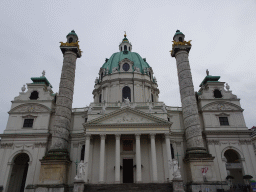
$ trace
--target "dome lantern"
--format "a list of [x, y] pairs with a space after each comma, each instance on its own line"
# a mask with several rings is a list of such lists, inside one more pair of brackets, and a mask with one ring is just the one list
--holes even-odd
[[126, 30], [124, 36], [124, 37], [122, 41], [119, 46], [119, 48], [120, 52], [125, 51], [125, 52], [128, 51], [132, 51], [132, 46], [128, 39], [126, 38], [127, 34], [126, 36]]

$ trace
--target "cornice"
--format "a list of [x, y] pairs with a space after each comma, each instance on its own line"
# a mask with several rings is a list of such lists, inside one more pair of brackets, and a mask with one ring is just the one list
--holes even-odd
[[157, 129], [157, 128], [162, 127], [170, 128], [171, 125], [166, 123], [131, 123], [123, 124], [125, 123], [115, 124], [117, 123], [113, 124], [85, 124], [87, 123], [83, 124], [85, 128], [92, 127], [102, 127], [107, 128], [120, 127], [118, 128], [123, 127], [121, 128], [127, 127], [131, 127], [146, 128], [153, 127]]
[[0, 134], [0, 137], [3, 138], [28, 138], [43, 137], [47, 137], [51, 134], [49, 133], [18, 133], [10, 134], [6, 133], [8, 134]]
[[210, 131], [203, 131], [204, 134], [207, 135], [221, 134], [232, 135], [238, 135], [236, 134], [242, 135], [240, 134], [245, 135], [250, 135], [250, 131], [246, 131], [234, 130], [226, 131], [228, 130], [216, 130], [212, 131], [212, 130]]

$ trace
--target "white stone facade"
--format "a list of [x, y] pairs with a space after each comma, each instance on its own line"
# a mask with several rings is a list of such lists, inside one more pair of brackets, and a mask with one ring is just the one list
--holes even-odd
[[[127, 59], [120, 61], [118, 70], [99, 78], [95, 84], [93, 92], [94, 102], [87, 107], [72, 109], [68, 149], [70, 156], [71, 163], [69, 167], [67, 185], [73, 186], [76, 173], [76, 165], [83, 158], [85, 165], [85, 174], [83, 179], [85, 183], [94, 184], [112, 184], [124, 182], [125, 160], [130, 160], [133, 164], [131, 173], [132, 183], [164, 183], [171, 182], [173, 178], [172, 158], [178, 159], [182, 177], [184, 183], [195, 181], [201, 183], [208, 181], [225, 184], [227, 175], [233, 174], [235, 169], [240, 175], [251, 175], [256, 180], [256, 158], [250, 134], [244, 120], [243, 111], [240, 105], [240, 100], [231, 91], [224, 88], [224, 82], [214, 81], [205, 82], [197, 93], [197, 98], [191, 98], [194, 94], [192, 82], [181, 83], [183, 78], [191, 77], [188, 62], [186, 66], [183, 61], [187, 59], [187, 53], [184, 58], [177, 57], [180, 86], [187, 86], [193, 92], [182, 92], [185, 88], [181, 88], [182, 106], [193, 100], [197, 120], [190, 122], [196, 122], [196, 129], [184, 120], [185, 111], [180, 107], [165, 106], [164, 102], [157, 101], [159, 92], [156, 81], [148, 75], [135, 70], [122, 71], [122, 64], [126, 63], [130, 64], [132, 69], [133, 61]], [[18, 190], [10, 184], [13, 180], [20, 181], [23, 177], [17, 173], [14, 178], [15, 169], [19, 169], [14, 159], [24, 152], [29, 157], [28, 168], [25, 185], [27, 191], [32, 190], [39, 182], [41, 161], [52, 144], [51, 136], [54, 132], [56, 103], [56, 97], [45, 84], [32, 83], [27, 85], [28, 90], [20, 93], [12, 102], [7, 125], [5, 130], [1, 137], [0, 160], [0, 184], [5, 192]], [[199, 160], [193, 165], [193, 169], [189, 169], [187, 164], [183, 160], [186, 154], [186, 150], [192, 146], [203, 147], [215, 158], [205, 166]], [[227, 150], [233, 150], [239, 156], [236, 164], [229, 162], [225, 155]], [[122, 91], [125, 86], [130, 87], [131, 100], [124, 104]], [[33, 119], [33, 125], [29, 127], [24, 127], [25, 119]], [[33, 91], [38, 91], [38, 98], [34, 100], [29, 99]], [[214, 95], [214, 90], [219, 90], [222, 97], [217, 99]], [[200, 142], [196, 145], [196, 139], [191, 143], [186, 142], [192, 138], [200, 138]], [[120, 48], [126, 44], [131, 46], [131, 43], [121, 43]], [[244, 182], [240, 178], [236, 182]], [[20, 172], [25, 168], [21, 166]], [[194, 115], [192, 107], [190, 111]], [[181, 72], [186, 68], [185, 73]], [[198, 189], [194, 186], [193, 190]], [[152, 74], [154, 70], [150, 69]]]

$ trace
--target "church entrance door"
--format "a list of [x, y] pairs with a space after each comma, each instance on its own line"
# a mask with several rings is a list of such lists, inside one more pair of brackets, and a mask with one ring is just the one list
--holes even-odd
[[28, 154], [22, 153], [15, 157], [13, 164], [8, 188], [8, 192], [24, 192], [27, 175], [29, 158]]
[[123, 159], [123, 183], [133, 183], [133, 159]]

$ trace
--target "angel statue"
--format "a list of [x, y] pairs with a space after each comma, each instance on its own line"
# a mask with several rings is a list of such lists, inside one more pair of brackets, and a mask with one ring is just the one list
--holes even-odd
[[130, 103], [130, 101], [128, 97], [125, 99], [124, 97], [124, 103], [125, 105], [129, 105]]
[[178, 160], [174, 159], [172, 160], [173, 172], [174, 179], [181, 179], [180, 167], [178, 165]]
[[87, 161], [85, 164], [83, 160], [82, 159], [78, 165], [77, 170], [77, 174], [75, 178], [75, 180], [83, 180], [83, 176], [85, 175], [85, 169], [87, 165]]

